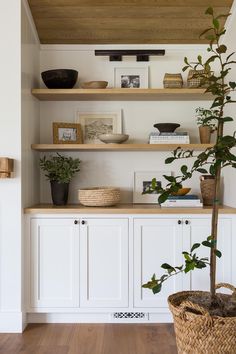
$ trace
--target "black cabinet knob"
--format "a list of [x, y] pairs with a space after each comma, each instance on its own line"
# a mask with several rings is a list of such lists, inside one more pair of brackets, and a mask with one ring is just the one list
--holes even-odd
[[85, 220], [82, 220], [81, 223], [83, 225], [86, 223]]
[[187, 220], [185, 220], [185, 224], [188, 225], [189, 223], [189, 221]]
[[178, 224], [180, 225], [182, 223], [181, 220], [178, 220]]
[[74, 224], [77, 225], [78, 224], [78, 220], [74, 220]]

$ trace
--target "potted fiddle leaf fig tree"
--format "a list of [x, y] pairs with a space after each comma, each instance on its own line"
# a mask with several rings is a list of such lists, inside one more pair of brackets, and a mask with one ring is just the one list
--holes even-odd
[[73, 176], [80, 170], [79, 166], [81, 161], [78, 158], [74, 159], [72, 157], [68, 157], [61, 155], [58, 152], [56, 156], [52, 156], [47, 159], [46, 156], [40, 159], [40, 166], [43, 171], [45, 171], [45, 175], [50, 182], [51, 186], [51, 194], [54, 205], [64, 205], [67, 203], [68, 197], [69, 188], [69, 184]]
[[[210, 56], [205, 62], [199, 54], [196, 62], [191, 63], [185, 58], [185, 65], [183, 71], [190, 69], [194, 70], [203, 69], [208, 75], [200, 75], [201, 82], [206, 89], [205, 93], [212, 94], [213, 100], [210, 109], [214, 112], [203, 119], [204, 124], [217, 122], [217, 135], [215, 145], [196, 155], [194, 151], [177, 148], [164, 163], [169, 164], [176, 160], [189, 159], [192, 163], [190, 168], [183, 164], [177, 177], [169, 176], [164, 176], [168, 182], [166, 189], [162, 188], [154, 178], [149, 193], [160, 193], [159, 200], [160, 204], [164, 202], [170, 194], [177, 191], [182, 187], [182, 183], [191, 177], [196, 171], [202, 174], [208, 173], [214, 177], [214, 196], [212, 204], [211, 232], [202, 243], [194, 243], [190, 251], [183, 251], [183, 264], [177, 265], [172, 265], [165, 263], [161, 265], [164, 274], [158, 277], [154, 274], [150, 280], [142, 287], [150, 289], [155, 294], [160, 292], [165, 282], [171, 277], [180, 273], [187, 273], [196, 269], [210, 268], [209, 291], [184, 291], [169, 296], [168, 300], [169, 306], [174, 318], [175, 330], [178, 350], [178, 354], [236, 354], [236, 290], [231, 284], [216, 284], [216, 269], [217, 261], [222, 255], [217, 247], [219, 206], [221, 187], [221, 172], [224, 167], [236, 168], [236, 156], [232, 150], [236, 145], [236, 134], [228, 135], [224, 133], [224, 127], [228, 122], [232, 122], [233, 118], [225, 115], [225, 108], [235, 102], [231, 97], [232, 92], [236, 90], [236, 82], [229, 82], [228, 75], [232, 67], [236, 62], [232, 58], [234, 53], [228, 54], [226, 45], [222, 41], [226, 30], [221, 24], [221, 20], [229, 15], [214, 16], [214, 10], [210, 7], [206, 10], [206, 14], [211, 16], [211, 26], [202, 33], [209, 41], [209, 46], [207, 50]], [[209, 258], [201, 257], [197, 254], [200, 249], [205, 247], [209, 249]], [[217, 288], [227, 287], [233, 292], [229, 295], [216, 293]], [[210, 70], [213, 62], [220, 72], [216, 74]]]

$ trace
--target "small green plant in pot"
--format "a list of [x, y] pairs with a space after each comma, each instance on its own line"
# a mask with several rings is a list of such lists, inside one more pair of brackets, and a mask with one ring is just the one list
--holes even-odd
[[[183, 264], [172, 265], [167, 263], [160, 265], [164, 274], [157, 277], [154, 273], [151, 279], [142, 287], [150, 289], [155, 295], [161, 291], [164, 283], [171, 277], [181, 273], [188, 273], [194, 270], [210, 267], [209, 291], [183, 291], [169, 296], [168, 301], [174, 320], [177, 345], [179, 354], [236, 354], [236, 289], [233, 285], [222, 283], [216, 284], [217, 259], [223, 256], [217, 247], [219, 210], [221, 187], [221, 172], [224, 167], [236, 168], [236, 156], [233, 150], [236, 146], [236, 134], [225, 134], [224, 125], [235, 120], [225, 114], [225, 107], [235, 102], [231, 97], [231, 93], [236, 90], [236, 82], [229, 81], [228, 76], [232, 65], [236, 63], [232, 58], [234, 53], [227, 54], [227, 47], [222, 42], [222, 37], [226, 31], [220, 22], [222, 18], [226, 18], [229, 14], [215, 16], [212, 8], [210, 7], [206, 10], [206, 14], [211, 16], [211, 26], [203, 33], [209, 41], [208, 52], [211, 56], [204, 62], [200, 54], [195, 63], [189, 63], [186, 57], [184, 71], [190, 68], [195, 71], [199, 68], [208, 73], [206, 92], [212, 94], [212, 103], [210, 109], [218, 111], [202, 120], [204, 124], [217, 122], [217, 135], [215, 144], [198, 154], [191, 150], [184, 150], [180, 147], [175, 150], [172, 155], [165, 160], [166, 165], [174, 161], [190, 159], [191, 163], [190, 167], [184, 164], [176, 176], [164, 176], [168, 183], [165, 189], [161, 187], [156, 179], [152, 179], [152, 184], [149, 193], [160, 193], [158, 200], [161, 205], [171, 194], [182, 188], [182, 183], [192, 177], [194, 173], [209, 174], [214, 178], [214, 193], [211, 222], [211, 231], [202, 242], [193, 244], [190, 250], [182, 252], [183, 258]], [[223, 286], [231, 290], [231, 295], [219, 294], [215, 291]], [[209, 251], [209, 257], [202, 257], [197, 253], [206, 247]], [[211, 63], [218, 64], [219, 74], [214, 74], [211, 70]], [[200, 75], [203, 85], [206, 79]], [[224, 242], [228, 242], [226, 237]]]
[[46, 156], [40, 159], [40, 168], [45, 171], [45, 175], [50, 182], [51, 186], [51, 193], [54, 206], [55, 205], [64, 205], [67, 203], [68, 197], [69, 188], [69, 184], [72, 178], [76, 173], [80, 171], [79, 167], [81, 162], [79, 158], [73, 159], [72, 157], [68, 157], [61, 155], [58, 152], [56, 156], [52, 156], [47, 159]]
[[219, 113], [218, 110], [214, 109], [206, 109], [202, 107], [199, 107], [195, 110], [196, 114], [197, 124], [199, 127], [200, 142], [203, 144], [209, 144], [211, 139], [211, 135], [217, 128], [217, 119], [214, 117], [218, 117]]

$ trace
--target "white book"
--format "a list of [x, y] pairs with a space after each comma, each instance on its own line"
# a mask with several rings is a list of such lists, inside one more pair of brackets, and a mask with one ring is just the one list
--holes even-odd
[[150, 139], [149, 144], [188, 144], [191, 142], [188, 140], [151, 140]]

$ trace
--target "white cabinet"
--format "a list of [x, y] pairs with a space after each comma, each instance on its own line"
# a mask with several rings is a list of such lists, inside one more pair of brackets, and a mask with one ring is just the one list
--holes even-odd
[[[27, 307], [30, 314], [38, 315], [46, 313], [50, 313], [55, 316], [60, 313], [59, 321], [73, 321], [76, 315], [77, 322], [100, 321], [113, 321], [114, 314], [118, 314], [122, 318], [128, 314], [135, 315], [142, 313], [151, 321], [169, 321], [170, 317], [167, 302], [168, 295], [179, 291], [192, 289], [205, 290], [209, 287], [209, 268], [201, 270], [195, 270], [191, 273], [174, 276], [164, 283], [161, 293], [155, 295], [148, 289], [142, 288], [142, 284], [146, 283], [155, 272], [158, 278], [166, 272], [161, 268], [161, 263], [168, 263], [174, 266], [180, 266], [184, 261], [182, 251], [189, 251], [193, 243], [201, 242], [209, 236], [210, 230], [210, 216], [194, 215], [143, 215], [113, 215], [77, 216], [73, 214], [67, 214], [51, 216], [39, 215], [28, 218], [27, 259], [26, 270], [28, 289], [28, 296]], [[236, 227], [235, 217], [225, 215], [220, 217], [219, 224], [219, 241], [218, 248], [223, 253], [222, 258], [218, 260], [217, 281], [232, 283], [235, 276], [233, 266], [233, 257], [235, 245], [232, 236]], [[209, 248], [202, 247], [195, 251], [201, 256], [209, 256]]]
[[183, 241], [182, 224], [179, 219], [172, 218], [164, 219], [134, 219], [134, 307], [149, 307], [158, 308], [167, 307], [167, 298], [171, 293], [183, 290], [183, 274], [174, 277], [165, 283], [161, 292], [155, 295], [148, 289], [142, 288], [142, 284], [146, 283], [155, 272], [157, 277], [158, 277], [166, 272], [161, 268], [161, 263], [169, 263], [177, 266], [181, 264], [182, 260], [181, 254], [183, 249]]
[[[154, 294], [148, 289], [140, 287], [150, 279], [153, 273], [156, 273], [157, 278], [166, 272], [161, 267], [161, 263], [168, 263], [174, 266], [182, 265], [184, 261], [182, 254], [183, 251], [190, 251], [191, 245], [205, 241], [210, 234], [211, 219], [198, 217], [192, 217], [177, 219], [173, 218], [139, 219], [134, 220], [134, 307], [153, 307], [151, 308], [167, 307], [167, 296], [172, 293], [183, 290], [209, 290], [209, 267], [202, 269], [197, 269], [187, 274], [182, 274], [172, 278], [163, 284], [162, 291], [158, 294]], [[221, 218], [219, 221], [219, 237], [218, 248], [222, 253], [222, 257], [217, 260], [217, 282], [232, 282], [232, 220], [228, 218]], [[210, 253], [210, 249], [206, 247], [202, 246], [195, 252], [201, 257], [209, 257]]]
[[74, 219], [39, 219], [31, 219], [29, 240], [30, 256], [29, 267], [30, 265], [30, 296], [30, 308], [56, 308], [79, 307], [79, 230], [78, 226], [74, 224]]
[[[217, 274], [216, 276], [217, 282], [225, 282], [232, 283], [232, 251], [232, 223], [231, 219], [223, 218], [219, 220], [218, 237], [219, 241], [217, 247], [222, 253], [222, 257], [217, 259]], [[204, 239], [205, 241], [210, 234], [211, 226], [211, 222], [210, 218], [205, 219], [197, 218], [192, 218], [187, 220], [187, 224], [184, 224], [183, 231], [184, 229], [184, 237], [190, 239], [192, 244], [197, 243], [201, 243]], [[197, 269], [191, 272], [191, 290], [205, 290], [209, 291], [209, 274], [210, 272], [209, 267], [202, 269]], [[202, 247], [196, 250], [197, 254], [202, 257], [209, 257], [210, 251], [209, 247]]]
[[128, 307], [128, 219], [118, 219], [93, 218], [81, 220], [80, 235], [80, 289], [81, 307], [92, 307], [96, 308], [101, 307]]

